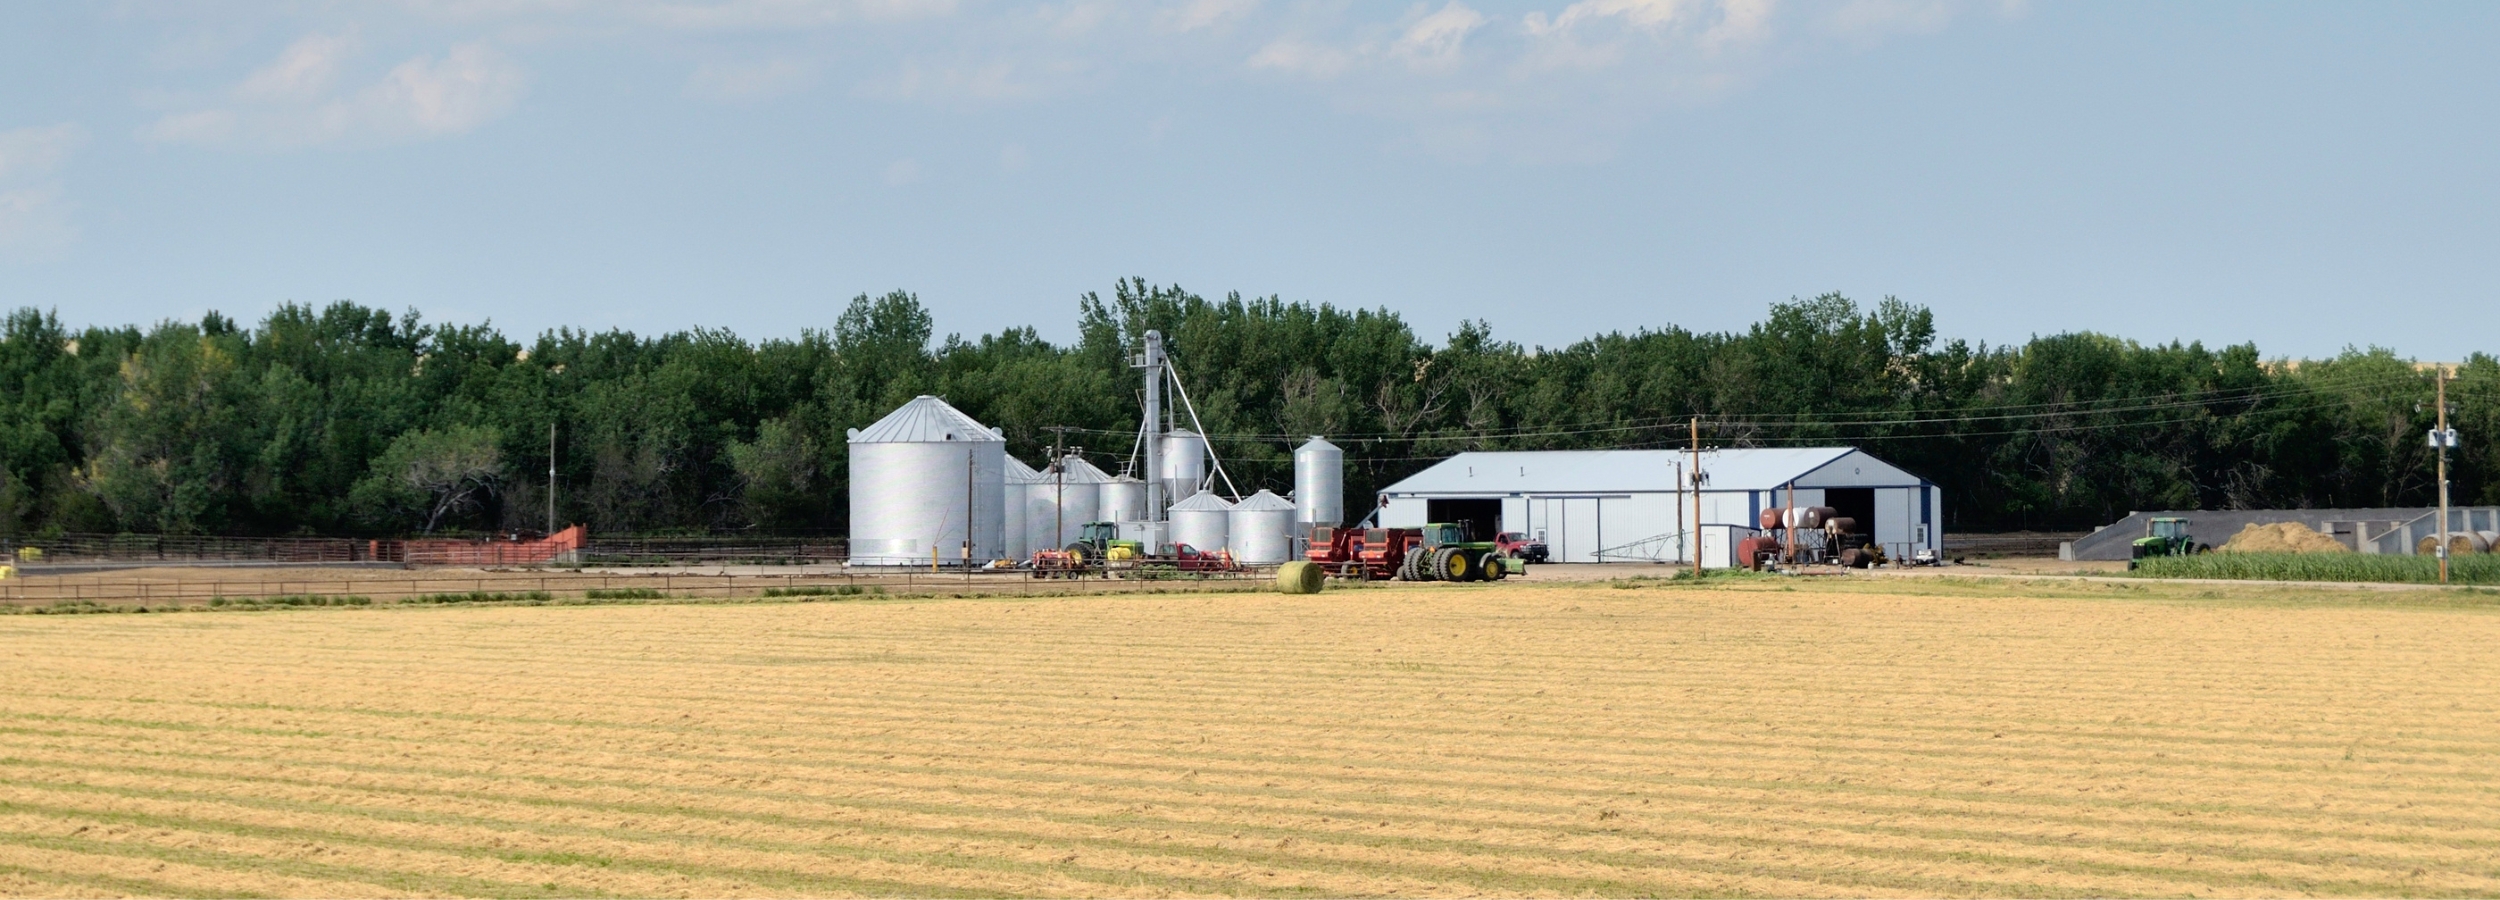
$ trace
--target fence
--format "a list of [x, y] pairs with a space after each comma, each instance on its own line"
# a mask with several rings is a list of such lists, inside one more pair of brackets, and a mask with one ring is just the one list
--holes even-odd
[[[848, 560], [846, 539], [819, 537], [652, 537], [590, 538], [577, 526], [543, 540], [462, 540], [446, 539], [368, 540], [340, 538], [269, 538], [123, 534], [66, 534], [55, 537], [0, 539], [0, 557], [38, 561], [43, 565], [145, 565], [219, 564], [326, 565], [361, 563], [403, 563], [413, 566], [535, 565], [553, 563], [605, 566], [655, 566], [701, 564], [791, 565], [838, 563]], [[36, 551], [29, 557], [19, 556], [24, 549]]]
[[282, 597], [364, 597], [375, 601], [434, 600], [517, 600], [534, 591], [551, 598], [585, 596], [594, 591], [658, 595], [652, 598], [714, 599], [831, 592], [904, 594], [961, 593], [1028, 595], [1141, 592], [1212, 586], [1256, 586], [1274, 577], [1273, 567], [1234, 572], [1170, 574], [1118, 578], [1039, 579], [1024, 571], [901, 571], [773, 574], [593, 573], [557, 571], [510, 571], [452, 575], [413, 570], [406, 573], [359, 572], [327, 577], [258, 578], [247, 575], [201, 578], [140, 578], [121, 572], [80, 575], [41, 575], [0, 581], [0, 604], [24, 607], [70, 604], [162, 606]]

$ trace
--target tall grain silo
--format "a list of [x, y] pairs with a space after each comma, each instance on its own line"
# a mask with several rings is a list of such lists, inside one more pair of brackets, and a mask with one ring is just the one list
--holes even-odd
[[[1045, 471], [1038, 491], [1055, 503], [1055, 511], [1047, 513], [1049, 521], [1057, 521], [1057, 534], [1051, 546], [1063, 548], [1077, 539], [1084, 524], [1103, 520], [1100, 515], [1101, 486], [1111, 480], [1110, 476], [1080, 457], [1070, 455], [1063, 459], [1057, 471]], [[1035, 534], [1048, 533], [1052, 526], [1045, 524], [1035, 528]]]
[[1250, 565], [1270, 565], [1289, 561], [1292, 553], [1292, 537], [1296, 507], [1293, 503], [1266, 490], [1262, 490], [1233, 506], [1228, 515], [1228, 546], [1237, 561]]
[[[1025, 561], [1037, 547], [1032, 540], [1035, 533], [1030, 517], [1031, 501], [1034, 491], [1033, 485], [1043, 477], [1039, 472], [1012, 456], [1006, 456], [1005, 461], [1003, 516], [1004, 523], [1002, 541], [1006, 559]], [[1040, 526], [1044, 531], [1052, 527], [1046, 522]]]
[[1118, 522], [1136, 522], [1146, 520], [1147, 493], [1145, 481], [1125, 475], [1111, 477], [1101, 485], [1099, 513], [1100, 520]]
[[1185, 430], [1174, 430], [1162, 436], [1157, 475], [1163, 483], [1163, 495], [1168, 501], [1191, 496], [1199, 491], [1206, 478], [1208, 469], [1207, 443], [1201, 435]]
[[1293, 453], [1294, 494], [1297, 533], [1307, 535], [1313, 526], [1338, 526], [1344, 524], [1345, 512], [1343, 477], [1344, 455], [1341, 449], [1319, 436], [1312, 436], [1308, 442]]
[[1171, 506], [1169, 510], [1170, 533], [1172, 542], [1210, 553], [1228, 548], [1230, 512], [1234, 506], [1210, 491], [1202, 490]]
[[928, 565], [934, 559], [941, 564], [960, 564], [964, 559], [964, 542], [969, 534], [971, 560], [977, 564], [1003, 554], [1005, 439], [937, 397], [922, 394], [868, 427], [848, 431], [850, 482], [850, 553], [855, 565]]

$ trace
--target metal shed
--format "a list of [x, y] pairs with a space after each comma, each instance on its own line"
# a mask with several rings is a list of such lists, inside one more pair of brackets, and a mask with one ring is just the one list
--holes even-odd
[[1380, 491], [1376, 519], [1383, 526], [1416, 526], [1433, 522], [1461, 522], [1482, 539], [1498, 532], [1519, 532], [1545, 539], [1556, 562], [1690, 562], [1696, 550], [1707, 567], [1731, 566], [1737, 541], [1754, 533], [1761, 510], [1785, 506], [1830, 506], [1859, 522], [1888, 553], [1901, 557], [1942, 547], [1942, 494], [1936, 485], [1853, 447], [1708, 449], [1701, 453], [1700, 516], [1694, 517], [1695, 492], [1685, 477], [1693, 462], [1689, 451], [1636, 450], [1471, 452], [1459, 454]]

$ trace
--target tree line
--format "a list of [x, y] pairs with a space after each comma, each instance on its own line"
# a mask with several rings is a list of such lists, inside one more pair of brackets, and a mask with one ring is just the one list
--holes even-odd
[[[1868, 307], [1836, 294], [1775, 304], [1744, 332], [1614, 331], [1559, 348], [1523, 347], [1470, 320], [1433, 342], [1397, 313], [1231, 296], [1216, 300], [1135, 279], [1078, 299], [1079, 338], [1061, 346], [1026, 327], [938, 339], [928, 310], [908, 292], [853, 298], [827, 327], [758, 343], [707, 328], [656, 336], [557, 329], [523, 345], [487, 325], [439, 325], [350, 303], [283, 306], [251, 328], [212, 312], [197, 322], [72, 329], [44, 310], [16, 310], [0, 332], [0, 535], [82, 532], [371, 535], [528, 530], [544, 525], [552, 428], [557, 518], [605, 533], [841, 533], [847, 513], [845, 434], [918, 394], [936, 394], [1006, 434], [1012, 454], [1041, 463], [1055, 427], [1114, 472], [1130, 455], [1141, 396], [1129, 359], [1148, 328], [1163, 331], [1202, 423], [1241, 490], [1290, 487], [1290, 450], [1309, 435], [1327, 435], [1347, 451], [1350, 509], [1375, 490], [1460, 450], [1683, 447], [1695, 416], [1708, 446], [1858, 445], [1944, 487], [1949, 530], [2087, 529], [2140, 509], [2423, 505], [2437, 490], [2425, 436], [2433, 418], [2434, 371], [2384, 349], [2350, 350], [2328, 360], [2267, 360], [2254, 345], [2147, 344], [2086, 332], [1999, 346], [1940, 338], [1930, 310], [1889, 298]], [[2459, 364], [2447, 391], [2463, 441], [2451, 462], [2457, 502], [2500, 503], [2500, 361], [2479, 353]]]

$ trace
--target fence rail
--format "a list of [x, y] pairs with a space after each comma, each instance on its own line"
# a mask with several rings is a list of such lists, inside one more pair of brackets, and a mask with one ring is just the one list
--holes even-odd
[[1135, 577], [1036, 578], [1026, 571], [919, 571], [763, 574], [593, 573], [554, 571], [500, 571], [453, 576], [412, 572], [406, 576], [254, 577], [153, 579], [120, 577], [120, 572], [87, 576], [47, 575], [0, 580], [0, 604], [21, 607], [60, 605], [199, 605], [218, 600], [241, 601], [288, 597], [365, 598], [375, 601], [521, 600], [534, 591], [551, 599], [585, 597], [594, 592], [626, 592], [615, 599], [639, 599], [642, 591], [664, 598], [699, 599], [842, 592], [899, 594], [960, 593], [1031, 595], [1138, 592], [1224, 585], [1252, 586], [1273, 577], [1273, 569]]
[[[412, 565], [538, 564], [546, 554], [527, 552], [532, 543], [506, 540], [372, 540], [324, 537], [240, 537], [122, 534], [67, 534], [54, 537], [0, 539], [0, 557], [47, 565], [113, 564], [156, 565], [257, 563], [311, 565], [358, 563], [404, 563]], [[848, 556], [846, 539], [821, 537], [738, 537], [621, 537], [588, 539], [577, 553], [562, 555], [554, 563], [606, 566], [655, 566], [715, 563], [797, 565], [845, 562]]]

